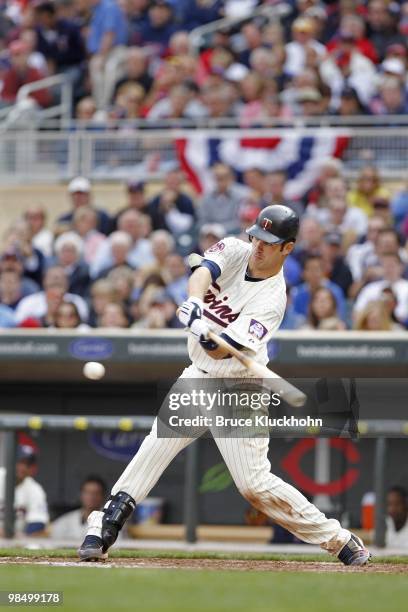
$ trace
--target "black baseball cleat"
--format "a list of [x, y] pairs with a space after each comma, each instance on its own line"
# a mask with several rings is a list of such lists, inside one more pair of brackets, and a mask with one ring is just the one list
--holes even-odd
[[81, 561], [98, 561], [107, 559], [108, 553], [103, 551], [103, 543], [101, 538], [97, 536], [93, 535], [87, 535], [84, 540], [81, 546], [78, 550], [78, 554]]
[[361, 539], [351, 533], [351, 537], [347, 544], [344, 546], [338, 555], [338, 559], [345, 565], [352, 566], [361, 566], [367, 564], [371, 557], [370, 552], [365, 547]]

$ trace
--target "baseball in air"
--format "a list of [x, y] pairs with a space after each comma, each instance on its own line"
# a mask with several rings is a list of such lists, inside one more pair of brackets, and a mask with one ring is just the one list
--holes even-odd
[[105, 374], [105, 368], [103, 364], [98, 362], [87, 362], [83, 368], [83, 373], [86, 378], [93, 380], [100, 380]]

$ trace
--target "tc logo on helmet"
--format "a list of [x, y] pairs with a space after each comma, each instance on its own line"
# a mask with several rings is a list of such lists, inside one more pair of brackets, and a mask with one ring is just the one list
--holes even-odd
[[266, 218], [263, 218], [261, 222], [261, 228], [267, 231], [271, 231], [272, 225], [273, 225], [271, 220]]

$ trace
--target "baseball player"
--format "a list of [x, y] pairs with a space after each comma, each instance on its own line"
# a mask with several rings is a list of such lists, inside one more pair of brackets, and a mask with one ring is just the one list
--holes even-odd
[[[181, 378], [248, 378], [249, 374], [237, 359], [208, 338], [209, 327], [234, 347], [249, 353], [252, 358], [265, 365], [268, 361], [267, 343], [282, 321], [286, 304], [286, 296], [283, 266], [285, 259], [294, 248], [299, 225], [298, 215], [287, 206], [273, 205], [262, 210], [253, 226], [247, 230], [251, 243], [246, 243], [234, 237], [225, 238], [207, 250], [198, 267], [194, 269], [189, 281], [189, 297], [179, 308], [179, 319], [189, 329], [188, 348], [192, 364], [183, 371]], [[342, 527], [336, 519], [329, 519], [292, 486], [273, 474], [267, 457], [269, 441], [268, 437], [216, 437], [215, 441], [239, 491], [255, 507], [305, 542], [320, 545], [323, 549], [336, 556], [346, 565], [364, 565], [371, 555], [359, 538]], [[102, 511], [92, 512], [88, 519], [87, 535], [78, 552], [81, 560], [96, 560], [106, 558], [108, 549], [112, 546], [125, 522], [135, 508], [147, 495], [174, 457], [195, 438], [169, 437], [158, 437], [157, 420], [136, 454], [112, 489], [111, 494]]]

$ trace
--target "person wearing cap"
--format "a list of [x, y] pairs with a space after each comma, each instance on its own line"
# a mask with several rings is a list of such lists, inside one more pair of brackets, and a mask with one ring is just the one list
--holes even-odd
[[[37, 467], [37, 454], [35, 449], [31, 446], [27, 444], [19, 444], [17, 452], [17, 459], [15, 471], [16, 480], [14, 505], [16, 513], [15, 520], [15, 529], [16, 535], [40, 536], [47, 535], [46, 528], [49, 522], [49, 516], [46, 495], [44, 489], [33, 477]], [[0, 466], [0, 535], [2, 534], [3, 528], [5, 495], [6, 475], [6, 469]]]
[[145, 193], [145, 183], [143, 180], [131, 179], [126, 184], [126, 196], [127, 200], [126, 205], [117, 212], [113, 220], [114, 229], [117, 229], [119, 217], [128, 210], [134, 210], [143, 214], [148, 214], [148, 208]]
[[321, 61], [326, 53], [325, 46], [315, 39], [316, 29], [313, 19], [305, 17], [299, 17], [292, 23], [292, 40], [285, 45], [286, 57], [286, 61], [284, 67], [284, 72], [290, 76], [297, 76], [306, 66], [306, 62], [308, 49], [312, 50]]
[[323, 261], [327, 278], [341, 288], [345, 297], [348, 297], [350, 288], [353, 282], [353, 278], [349, 267], [345, 260], [343, 253], [342, 234], [335, 230], [324, 233], [320, 249]]
[[[64, 224], [68, 224], [72, 225], [74, 212], [79, 208], [83, 206], [92, 206], [92, 200], [91, 183], [86, 177], [78, 176], [71, 180], [68, 186], [68, 192], [71, 203], [72, 209], [71, 211], [62, 215], [57, 219], [57, 223]], [[98, 218], [97, 230], [107, 235], [112, 231], [112, 219], [103, 209], [95, 208]]]
[[[0, 93], [0, 108], [9, 106], [15, 104], [19, 89], [24, 85], [38, 81], [44, 78], [45, 75], [35, 68], [30, 66], [28, 62], [29, 54], [30, 50], [28, 44], [22, 40], [16, 40], [9, 44], [8, 48], [11, 66], [2, 76], [2, 87]], [[43, 108], [49, 107], [52, 101], [52, 97], [48, 89], [41, 89], [31, 93], [30, 98]]]
[[[254, 375], [240, 359], [234, 359], [231, 354], [232, 346], [264, 366], [269, 362], [268, 343], [282, 322], [286, 306], [286, 290], [282, 267], [287, 256], [293, 249], [298, 234], [299, 218], [289, 207], [275, 205], [262, 210], [253, 226], [247, 230], [252, 242], [246, 243], [234, 237], [226, 237], [208, 250], [203, 258], [196, 254], [188, 286], [188, 299], [182, 303], [177, 313], [180, 322], [188, 331], [188, 348], [191, 364], [182, 372], [179, 382], [191, 389], [192, 379], [200, 379], [206, 386], [210, 378], [245, 379], [250, 382]], [[370, 560], [370, 554], [360, 539], [342, 526], [336, 519], [329, 519], [297, 490], [271, 472], [271, 465], [268, 459], [269, 440], [268, 429], [247, 431], [247, 435], [229, 435], [206, 423], [198, 431], [199, 435], [211, 432], [238, 490], [246, 500], [303, 541], [320, 546], [347, 566], [364, 565]], [[82, 561], [106, 560], [108, 549], [115, 543], [120, 532], [138, 504], [143, 501], [172, 460], [192, 441], [193, 430], [175, 433], [176, 422], [155, 419], [150, 432], [129, 464], [114, 485], [102, 511], [94, 511], [89, 515], [87, 533], [77, 552]], [[239, 416], [250, 417], [254, 407], [240, 405]], [[211, 330], [225, 340], [221, 345], [210, 336]], [[186, 411], [192, 416], [191, 404]]]

